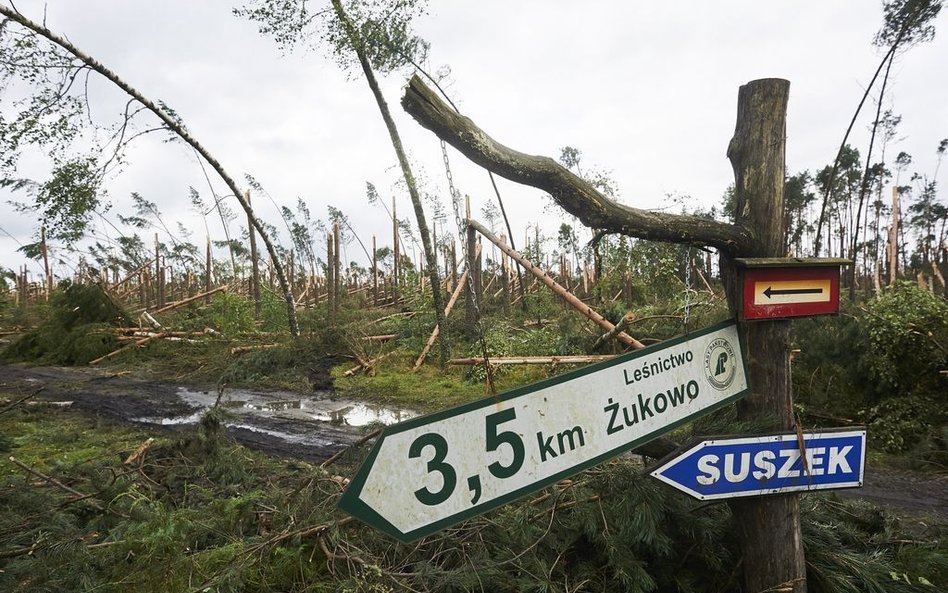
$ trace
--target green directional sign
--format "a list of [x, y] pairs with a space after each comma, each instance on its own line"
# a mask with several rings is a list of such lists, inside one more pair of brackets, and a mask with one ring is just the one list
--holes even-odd
[[341, 498], [339, 508], [401, 541], [412, 541], [526, 495], [626, 451], [750, 393], [743, 348], [735, 323], [731, 321], [544, 381], [424, 417], [387, 427]]

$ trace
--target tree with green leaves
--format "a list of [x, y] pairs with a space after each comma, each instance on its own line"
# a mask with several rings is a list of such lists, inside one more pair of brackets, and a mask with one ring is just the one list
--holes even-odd
[[[6, 18], [0, 23], [0, 81], [5, 86], [12, 78], [25, 83], [35, 90], [30, 98], [20, 104], [23, 109], [15, 120], [0, 119], [0, 146], [3, 154], [4, 178], [9, 179], [8, 173], [24, 146], [38, 143], [55, 159], [80, 136], [84, 124], [86, 99], [84, 90], [76, 90], [77, 81], [95, 72], [107, 79], [129, 97], [122, 119], [110, 137], [111, 156], [100, 158], [101, 151], [96, 151], [95, 166], [86, 164], [95, 174], [83, 173], [83, 167], [72, 166], [68, 175], [59, 175], [59, 182], [78, 181], [85, 192], [98, 188], [109, 168], [123, 161], [124, 149], [135, 138], [147, 133], [162, 131], [185, 142], [216, 172], [248, 215], [248, 219], [264, 241], [285, 297], [290, 331], [294, 336], [299, 335], [294, 298], [286, 278], [276, 247], [235, 181], [203, 145], [191, 134], [175, 111], [163, 103], [150, 100], [111, 70], [47, 27], [28, 18], [14, 7], [0, 4], [0, 15]], [[149, 111], [160, 123], [134, 132], [130, 128], [136, 115]], [[55, 206], [57, 199], [73, 195], [55, 187], [48, 204]], [[91, 202], [87, 198], [78, 205], [88, 213]]]
[[876, 129], [880, 122], [879, 112], [892, 65], [899, 51], [930, 40], [934, 38], [935, 30], [933, 22], [940, 12], [943, 0], [890, 0], [883, 5], [883, 25], [876, 34], [873, 41], [874, 46], [887, 49], [861, 99], [845, 133], [833, 165], [826, 176], [822, 194], [823, 202], [816, 232], [815, 255], [819, 256], [821, 245], [821, 234], [825, 217], [827, 204], [831, 199], [837, 170], [849, 137], [861, 110], [884, 67], [885, 72], [877, 101], [877, 113], [872, 128], [872, 136], [867, 153], [866, 166], [866, 178], [868, 171]]
[[[320, 18], [324, 13], [311, 13], [305, 1], [288, 2], [283, 0], [253, 0], [243, 7], [235, 10], [235, 14], [257, 22], [261, 33], [272, 36], [281, 48], [289, 49], [315, 38], [328, 46], [335, 60], [344, 68], [350, 67], [355, 58], [375, 99], [397, 157], [411, 199], [426, 260], [426, 266], [432, 290], [436, 324], [444, 329], [443, 299], [436, 256], [419, 190], [393, 118], [376, 79], [376, 72], [384, 74], [422, 60], [429, 45], [411, 32], [411, 20], [424, 9], [424, 0], [376, 0], [369, 2], [347, 2], [345, 7], [341, 0], [331, 0], [333, 18]], [[439, 340], [442, 365], [448, 358], [447, 340]]]

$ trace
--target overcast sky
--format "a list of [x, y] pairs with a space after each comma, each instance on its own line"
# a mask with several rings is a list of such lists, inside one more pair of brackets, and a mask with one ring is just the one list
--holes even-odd
[[[461, 111], [499, 141], [524, 152], [556, 157], [565, 145], [581, 149], [584, 167], [605, 169], [616, 182], [623, 203], [643, 208], [667, 207], [669, 194], [692, 196], [691, 208], [716, 205], [734, 176], [724, 154], [734, 127], [738, 86], [756, 78], [777, 77], [791, 80], [787, 148], [788, 173], [816, 169], [831, 163], [852, 114], [882, 55], [870, 43], [882, 20], [879, 0], [737, 1], [674, 3], [616, 1], [508, 0], [433, 0], [415, 30], [431, 43], [430, 68], [451, 67], [446, 89]], [[327, 204], [344, 210], [364, 242], [377, 233], [379, 245], [391, 245], [385, 210], [366, 201], [364, 184], [370, 180], [386, 198], [396, 197], [400, 214], [411, 212], [386, 131], [364, 78], [343, 72], [321, 51], [282, 55], [272, 41], [257, 34], [255, 25], [232, 16], [233, 1], [48, 0], [46, 24], [119, 74], [146, 96], [172, 106], [193, 133], [234, 177], [252, 174], [279, 205], [294, 206], [301, 197], [317, 217], [325, 219]], [[942, 13], [935, 41], [911, 49], [897, 61], [884, 106], [903, 116], [899, 145], [889, 148], [891, 156], [903, 150], [915, 157], [914, 171], [932, 174], [938, 142], [948, 136], [948, 30]], [[136, 191], [157, 204], [168, 220], [194, 229], [194, 243], [204, 242], [203, 222], [190, 208], [187, 189], [193, 185], [208, 200], [210, 192], [194, 154], [184, 146], [147, 138], [133, 146], [128, 166], [107, 185], [113, 213], [130, 214], [129, 192]], [[438, 140], [401, 111], [399, 101], [408, 72], [386, 76], [383, 88], [409, 152], [429, 190], [449, 202]], [[554, 236], [561, 217], [543, 210], [549, 202], [540, 192], [498, 179], [519, 244], [525, 227], [539, 222], [545, 234]], [[494, 195], [486, 173], [451, 150], [452, 167], [459, 190], [472, 196], [476, 213]], [[125, 102], [102, 80], [92, 84], [93, 115], [105, 124], [118, 114]], [[1, 193], [0, 228], [25, 243], [37, 229], [35, 218], [14, 213]], [[275, 207], [265, 196], [254, 196], [254, 205], [269, 223], [283, 228]], [[1, 266], [21, 264], [13, 238], [0, 237]], [[851, 141], [864, 152], [871, 112], [868, 107]], [[43, 19], [42, 2], [19, 0], [17, 8], [37, 20]], [[350, 259], [365, 260], [355, 243], [346, 249]], [[98, 223], [97, 232], [114, 238], [116, 231]], [[214, 239], [223, 239], [219, 226], [210, 228]]]

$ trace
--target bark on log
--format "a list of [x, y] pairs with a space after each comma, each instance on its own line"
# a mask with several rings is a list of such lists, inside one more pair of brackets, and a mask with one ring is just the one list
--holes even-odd
[[[501, 244], [500, 240], [485, 227], [476, 221], [468, 219], [468, 225], [499, 247], [508, 255], [520, 264], [555, 293], [605, 331], [609, 332], [614, 329], [614, 325], [553, 280], [546, 272], [535, 265], [520, 254], [509, 247]], [[640, 349], [645, 347], [641, 342], [623, 332], [619, 332], [615, 337], [629, 347]]]
[[626, 206], [606, 197], [592, 186], [548, 157], [528, 155], [499, 143], [478, 127], [472, 120], [457, 113], [424, 84], [418, 76], [412, 76], [401, 101], [403, 108], [424, 127], [454, 147], [472, 161], [490, 171], [510, 180], [546, 191], [562, 207], [589, 227], [647, 239], [679, 243], [691, 243], [711, 245], [727, 252], [740, 252], [751, 244], [753, 235], [748, 228], [690, 216], [653, 212]]
[[223, 285], [208, 292], [201, 293], [196, 295], [170, 304], [151, 313], [154, 314], [159, 314], [167, 311], [172, 310], [200, 299], [214, 294], [218, 292], [228, 290], [229, 286], [227, 285]]
[[234, 355], [241, 354], [253, 351], [260, 350], [276, 348], [280, 346], [280, 344], [272, 343], [274, 344], [262, 344], [243, 346], [231, 347], [231, 354]]
[[[602, 362], [615, 358], [615, 355], [565, 355], [561, 356], [535, 356], [513, 357], [491, 357], [489, 361], [491, 365], [509, 365], [552, 364], [582, 364]], [[480, 357], [471, 357], [469, 358], [458, 358], [449, 360], [447, 364], [462, 366], [476, 366], [484, 364], [484, 359]]]

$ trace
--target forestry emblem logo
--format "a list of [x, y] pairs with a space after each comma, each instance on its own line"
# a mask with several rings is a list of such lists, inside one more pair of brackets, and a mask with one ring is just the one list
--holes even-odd
[[726, 390], [736, 376], [737, 360], [730, 342], [723, 338], [716, 338], [710, 342], [706, 349], [704, 360], [704, 364], [706, 376], [712, 387], [718, 390]]

